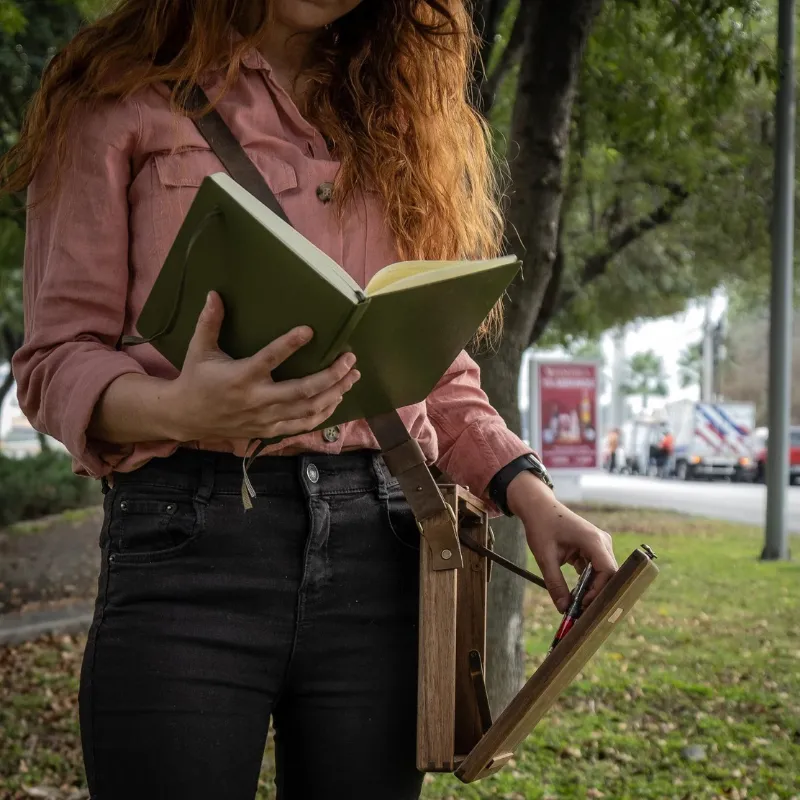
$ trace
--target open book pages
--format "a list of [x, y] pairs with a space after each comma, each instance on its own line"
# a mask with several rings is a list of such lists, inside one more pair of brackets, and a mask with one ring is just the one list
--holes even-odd
[[477, 273], [518, 261], [515, 256], [475, 261], [410, 261], [393, 264], [384, 268], [374, 275], [365, 289], [366, 295], [370, 297], [443, 281], [463, 275]]

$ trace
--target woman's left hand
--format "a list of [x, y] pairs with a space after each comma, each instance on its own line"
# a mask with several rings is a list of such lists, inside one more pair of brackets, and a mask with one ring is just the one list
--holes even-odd
[[571, 564], [579, 574], [591, 562], [595, 576], [583, 606], [591, 602], [618, 569], [610, 536], [564, 506], [541, 480], [529, 472], [522, 472], [510, 483], [507, 493], [508, 509], [523, 522], [529, 546], [538, 564], [552, 599], [558, 610], [564, 614], [570, 603], [570, 591], [560, 568], [565, 564]]

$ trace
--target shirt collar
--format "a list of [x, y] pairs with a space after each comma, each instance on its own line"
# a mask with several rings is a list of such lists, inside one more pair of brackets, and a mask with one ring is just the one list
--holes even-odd
[[250, 50], [246, 51], [242, 57], [241, 62], [242, 66], [254, 70], [261, 70], [270, 73], [272, 68], [262, 54], [256, 48], [251, 48]]
[[[268, 74], [273, 70], [261, 52], [253, 47], [244, 52], [241, 59], [241, 65], [249, 69], [258, 71], [259, 70], [266, 72]], [[232, 31], [230, 35], [232, 45], [235, 46], [242, 42], [243, 36], [237, 31]]]

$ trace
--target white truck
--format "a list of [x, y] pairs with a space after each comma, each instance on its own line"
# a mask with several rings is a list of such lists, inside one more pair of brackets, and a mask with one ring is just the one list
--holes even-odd
[[624, 450], [627, 470], [632, 475], [650, 475], [650, 454], [651, 446], [657, 445], [660, 437], [658, 423], [650, 419], [633, 419], [624, 423], [621, 429], [621, 442]]
[[755, 425], [756, 413], [754, 404], [729, 402], [709, 404], [686, 400], [668, 404], [665, 408], [667, 423], [674, 437], [674, 469], [676, 477], [683, 480], [691, 480], [697, 478], [743, 480], [752, 480], [755, 470], [752, 435]]

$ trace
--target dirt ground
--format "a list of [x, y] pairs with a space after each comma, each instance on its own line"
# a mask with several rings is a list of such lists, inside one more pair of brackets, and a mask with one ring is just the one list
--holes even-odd
[[41, 604], [49, 605], [56, 601], [61, 601], [93, 598], [96, 592], [99, 569], [99, 552], [98, 543], [103, 511], [99, 508], [90, 508], [15, 526], [0, 531], [0, 613], [23, 609], [34, 609]]

